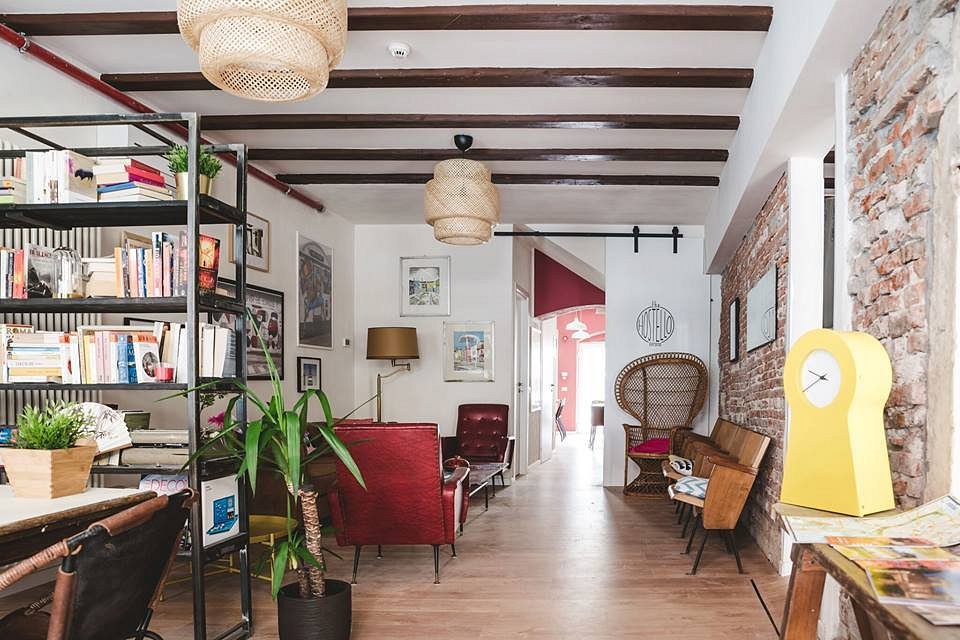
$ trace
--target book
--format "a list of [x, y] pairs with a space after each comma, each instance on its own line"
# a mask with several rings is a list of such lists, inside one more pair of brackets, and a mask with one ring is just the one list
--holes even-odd
[[25, 281], [26, 297], [31, 298], [54, 298], [57, 267], [52, 250], [44, 246], [27, 242], [24, 246], [24, 261], [23, 268]]
[[187, 429], [140, 429], [129, 433], [134, 446], [153, 446], [157, 447], [170, 446], [183, 446], [189, 444], [189, 434]]
[[159, 186], [164, 186], [165, 182], [164, 178], [158, 171], [152, 170], [146, 170], [136, 166], [128, 166], [116, 171], [96, 171], [106, 167], [102, 165], [94, 169], [97, 185], [109, 185], [122, 183], [137, 182]]
[[220, 254], [220, 243], [219, 239], [209, 236], [201, 234], [199, 238], [198, 286], [201, 293], [214, 293], [216, 289], [219, 266]]
[[136, 367], [137, 383], [152, 382], [156, 382], [156, 368], [160, 361], [159, 356], [158, 344], [156, 339], [153, 335], [148, 336], [142, 335], [135, 335], [133, 341], [133, 349]]
[[869, 580], [879, 601], [886, 604], [943, 605], [960, 607], [960, 562], [944, 562], [917, 560], [888, 561], [884, 566], [872, 566], [866, 568]]
[[182, 466], [188, 461], [190, 454], [189, 448], [183, 447], [138, 447], [127, 448], [120, 452], [120, 464], [135, 465], [171, 465]]

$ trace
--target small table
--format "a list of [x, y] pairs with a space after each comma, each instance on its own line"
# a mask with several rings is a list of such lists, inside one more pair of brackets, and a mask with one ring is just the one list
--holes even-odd
[[469, 480], [470, 486], [469, 494], [471, 497], [482, 489], [484, 491], [485, 507], [488, 511], [489, 503], [488, 487], [492, 487], [492, 496], [496, 498], [496, 486], [495, 477], [499, 475], [502, 480], [502, 474], [507, 468], [507, 464], [500, 462], [492, 462], [490, 463], [471, 463], [470, 468]]
[[136, 489], [110, 488], [89, 488], [82, 493], [52, 499], [14, 498], [11, 485], [0, 485], [0, 565], [11, 563], [30, 556], [61, 540], [85, 529], [89, 524], [154, 497], [155, 492]]

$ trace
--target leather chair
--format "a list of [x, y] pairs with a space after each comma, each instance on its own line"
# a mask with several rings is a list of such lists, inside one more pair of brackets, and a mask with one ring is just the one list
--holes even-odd
[[[505, 463], [507, 469], [511, 466], [515, 438], [508, 436], [509, 423], [508, 419], [509, 406], [502, 404], [463, 404], [458, 407], [457, 436], [442, 437], [443, 453], [444, 460], [458, 455], [472, 463]], [[502, 470], [499, 474], [502, 486], [505, 483]]]
[[456, 468], [445, 480], [441, 467], [441, 452], [438, 426], [434, 424], [411, 424], [395, 423], [390, 425], [374, 424], [340, 425], [334, 430], [348, 447], [361, 472], [366, 488], [361, 487], [342, 463], [337, 463], [337, 482], [327, 497], [338, 544], [355, 546], [352, 582], [356, 583], [361, 548], [366, 545], [377, 545], [380, 558], [382, 545], [432, 545], [434, 553], [435, 583], [439, 584], [439, 547], [449, 543], [454, 558], [457, 528], [467, 519], [469, 467]]

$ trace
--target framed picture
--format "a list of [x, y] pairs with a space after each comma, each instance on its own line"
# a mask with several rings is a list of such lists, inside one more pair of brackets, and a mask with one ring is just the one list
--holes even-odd
[[332, 249], [306, 237], [298, 232], [297, 280], [298, 302], [298, 346], [332, 349]]
[[451, 312], [451, 272], [449, 256], [424, 256], [420, 257], [400, 257], [401, 287], [401, 316], [449, 316]]
[[748, 292], [746, 314], [747, 318], [746, 335], [746, 348], [748, 352], [772, 342], [776, 339], [777, 331], [777, 310], [776, 306], [777, 286], [777, 270], [776, 265], [772, 265], [769, 269]]
[[740, 298], [735, 298], [730, 304], [728, 308], [729, 362], [736, 362], [739, 358], [740, 324], [739, 320], [740, 308]]
[[321, 390], [321, 361], [319, 358], [307, 357], [297, 357], [297, 364], [298, 375], [297, 386], [297, 391], [301, 393], [309, 389]]
[[446, 321], [443, 325], [444, 347], [444, 380], [454, 382], [494, 382], [494, 325], [493, 321], [483, 322], [466, 322]]
[[[258, 271], [269, 272], [270, 256], [270, 221], [249, 212], [247, 214], [246, 233], [247, 267]], [[231, 262], [237, 263], [234, 245], [234, 227], [231, 226], [228, 235], [228, 252]]]
[[[247, 308], [256, 320], [260, 328], [260, 334], [271, 357], [277, 367], [280, 378], [284, 378], [284, 337], [285, 333], [284, 310], [284, 292], [246, 284], [246, 300]], [[245, 342], [247, 365], [247, 379], [252, 380], [262, 380], [269, 379], [269, 369], [256, 333], [251, 323], [247, 321]], [[210, 323], [233, 329], [234, 321], [233, 313], [210, 313]], [[227, 295], [234, 296], [236, 291], [236, 282], [220, 277], [218, 286], [225, 290]]]

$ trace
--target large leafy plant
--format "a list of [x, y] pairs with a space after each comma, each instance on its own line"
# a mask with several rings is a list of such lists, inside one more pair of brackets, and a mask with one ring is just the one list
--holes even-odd
[[65, 449], [76, 446], [77, 441], [91, 434], [91, 424], [78, 404], [61, 401], [47, 404], [43, 409], [30, 405], [24, 407], [17, 419], [17, 447], [24, 449], [47, 450]]
[[[360, 485], [365, 487], [360, 471], [346, 446], [333, 431], [335, 423], [328, 397], [320, 390], [306, 390], [290, 406], [285, 403], [278, 371], [259, 333], [259, 328], [253, 316], [247, 313], [257, 335], [269, 369], [272, 395], [266, 401], [241, 381], [231, 381], [240, 394], [229, 397], [223, 416], [223, 426], [191, 457], [192, 461], [215, 447], [219, 456], [225, 454], [239, 460], [238, 476], [246, 476], [252, 489], [256, 493], [258, 473], [272, 473], [280, 478], [286, 487], [287, 537], [277, 545], [273, 568], [272, 595], [276, 597], [287, 567], [297, 571], [301, 597], [322, 597], [325, 591], [322, 534], [316, 502], [317, 492], [308, 484], [307, 465], [321, 456], [333, 454], [343, 463]], [[262, 414], [243, 425], [236, 416], [237, 403], [243, 396]], [[323, 423], [308, 423], [308, 412], [311, 399], [320, 403], [325, 419]], [[203, 390], [215, 383], [208, 383], [177, 395]], [[290, 520], [299, 512], [300, 527], [294, 527]]]

